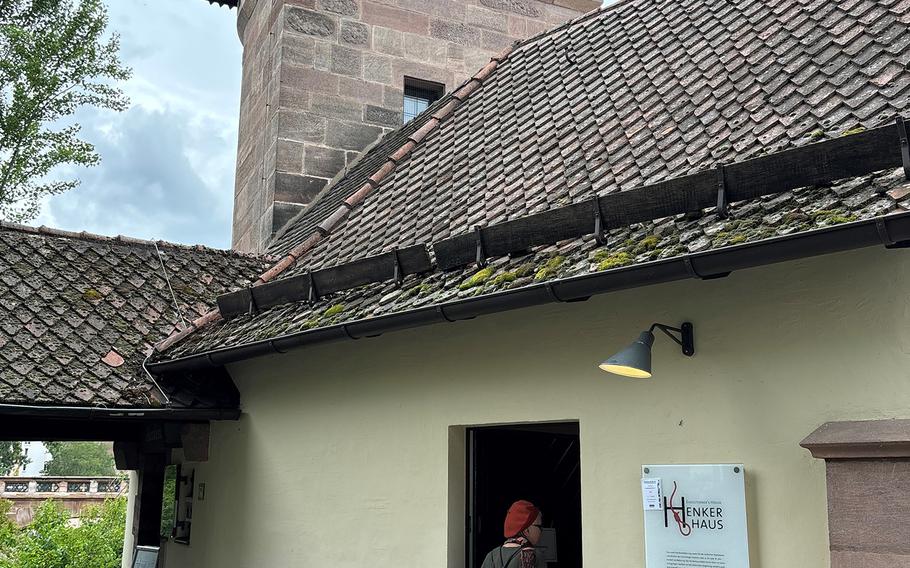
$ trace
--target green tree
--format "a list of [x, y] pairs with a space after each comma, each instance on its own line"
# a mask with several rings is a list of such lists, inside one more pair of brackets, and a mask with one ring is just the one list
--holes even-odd
[[8, 515], [12, 508], [12, 502], [4, 499], [0, 499], [0, 565], [1, 567], [5, 552], [11, 549], [14, 544], [17, 528], [15, 524], [10, 519]]
[[[0, 568], [119, 568], [122, 554], [126, 514], [126, 498], [106, 500], [102, 505], [88, 507], [81, 512], [79, 526], [70, 526], [68, 513], [54, 501], [47, 501], [40, 505], [31, 524], [20, 530], [10, 527], [9, 521], [0, 527]], [[12, 535], [3, 540], [3, 534]]]
[[101, 161], [92, 144], [78, 138], [79, 124], [62, 125], [60, 120], [72, 115], [81, 106], [90, 106], [121, 111], [127, 107], [128, 99], [110, 82], [127, 80], [131, 72], [119, 60], [119, 37], [115, 34], [105, 39], [108, 18], [106, 9], [100, 0], [0, 0], [0, 217], [15, 221], [29, 220], [37, 215], [42, 197], [67, 191], [78, 185], [78, 180], [49, 180], [48, 176], [56, 165], [94, 166]]
[[18, 465], [22, 466], [26, 465], [28, 461], [23, 451], [21, 442], [4, 442], [0, 441], [0, 475], [8, 475], [14, 467]]
[[46, 442], [45, 445], [52, 458], [45, 466], [42, 474], [50, 476], [112, 476], [116, 474], [114, 460], [108, 448], [104, 444], [96, 442]]
[[175, 520], [176, 509], [175, 509], [177, 465], [170, 465], [165, 468], [164, 479], [164, 488], [162, 498], [162, 511], [160, 527], [160, 535], [164, 538], [171, 538]]

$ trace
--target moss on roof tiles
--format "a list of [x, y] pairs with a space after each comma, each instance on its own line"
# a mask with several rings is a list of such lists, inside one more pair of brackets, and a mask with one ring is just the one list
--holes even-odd
[[[599, 245], [591, 238], [582, 238], [561, 246], [551, 245], [536, 248], [520, 258], [491, 259], [488, 267], [481, 269], [471, 266], [451, 272], [434, 272], [406, 277], [398, 294], [392, 281], [374, 283], [327, 297], [312, 306], [302, 303], [279, 306], [252, 318], [243, 317], [204, 328], [165, 355], [175, 357], [218, 347], [224, 347], [349, 321], [411, 310], [415, 308], [442, 303], [462, 297], [482, 295], [534, 284], [538, 272], [545, 270], [545, 280], [581, 275], [600, 270], [611, 270], [657, 259], [669, 258], [690, 252], [686, 248], [697, 239], [706, 238], [711, 248], [756, 242], [784, 234], [817, 228], [831, 222], [865, 219], [881, 213], [874, 203], [849, 208], [837, 194], [842, 185], [859, 183], [861, 192], [873, 187], [884, 196], [887, 189], [905, 184], [901, 169], [841, 182], [830, 187], [805, 188], [791, 192], [800, 198], [736, 203], [730, 206], [731, 218], [721, 219], [711, 212], [696, 218], [683, 215], [611, 230], [605, 236], [607, 244]], [[335, 304], [344, 304], [344, 311], [327, 320], [322, 315]], [[763, 220], [770, 214], [779, 216], [778, 224], [768, 226]], [[902, 211], [900, 204], [891, 198], [888, 211]], [[818, 209], [815, 205], [823, 202], [836, 204], [826, 209]], [[462, 290], [462, 284], [473, 280], [474, 285]], [[561, 255], [556, 252], [561, 249], [572, 251]]]
[[604, 250], [596, 252], [594, 256], [595, 263], [597, 261], [596, 268], [598, 271], [602, 271], [629, 265], [633, 263], [633, 257], [627, 252], [612, 252]]
[[543, 264], [535, 273], [534, 280], [538, 282], [551, 279], [558, 275], [561, 268], [565, 262], [566, 258], [560, 254], [547, 260]]
[[483, 285], [493, 275], [494, 271], [490, 266], [479, 270], [463, 281], [459, 285], [459, 290], [466, 290]]
[[[682, 175], [887, 123], [906, 110], [910, 70], [900, 69], [884, 87], [876, 88], [855, 62], [852, 47], [861, 47], [866, 68], [910, 58], [910, 41], [881, 43], [876, 22], [868, 18], [866, 5], [827, 4], [831, 18], [815, 18], [812, 4], [794, 4], [796, 17], [780, 20], [771, 4], [736, 0], [720, 16], [704, 2], [693, 7], [675, 0], [625, 2], [516, 49], [493, 75], [370, 196], [367, 205], [350, 212], [341, 231], [326, 238], [298, 267], [316, 269], [403, 246], [440, 240], [486, 224], [526, 216], [549, 208]], [[901, 204], [883, 193], [896, 187], [899, 178], [887, 171], [871, 180], [853, 179], [829, 188], [801, 188], [778, 197], [731, 205], [737, 226], [708, 214], [693, 218], [665, 219], [610, 231], [604, 262], [612, 255], [628, 254], [632, 264], [746, 243], [896, 211]], [[406, 280], [410, 286], [431, 285], [426, 293], [392, 295], [385, 285], [369, 286], [339, 295], [349, 308], [338, 317], [371, 316], [527, 284], [533, 276], [509, 278], [517, 263], [534, 262], [534, 277], [554, 255], [562, 254], [568, 261], [543, 278], [565, 277], [598, 267], [583, 256], [600, 249], [587, 239], [577, 251], [561, 252], [555, 245], [530, 251], [529, 259], [501, 261], [487, 278], [461, 289], [479, 270], [474, 266], [445, 275], [432, 274]], [[723, 33], [736, 28], [760, 47], [760, 32], [773, 23], [785, 35], [802, 35], [842, 46], [833, 52], [752, 50], [753, 57], [742, 59], [744, 46]], [[250, 320], [214, 325], [178, 351], [240, 343], [275, 316], [268, 312]], [[711, 45], [717, 58], [706, 65], [698, 53], [675, 50], [679, 34], [720, 38]], [[565, 48], [571, 48], [575, 66], [595, 72], [564, 75], [558, 82], [547, 81], [564, 61]], [[276, 248], [290, 249], [298, 229], [319, 216], [304, 215], [276, 241]], [[652, 81], [622, 71], [644, 65], [664, 79], [656, 93]], [[888, 4], [887, 17], [910, 22], [910, 4]], [[386, 158], [389, 150], [379, 145], [361, 159], [363, 164]], [[661, 33], [666, 21], [681, 22], [678, 35]], [[387, 137], [406, 137], [415, 120]], [[565, 105], [547, 103], [562, 100], [577, 101], [568, 114]], [[845, 41], [839, 31], [847, 25], [856, 32]], [[834, 76], [823, 71], [832, 68], [846, 70]], [[313, 212], [331, 200], [317, 199]], [[736, 74], [722, 67], [737, 64]], [[641, 33], [627, 34], [630, 24]], [[301, 312], [317, 308], [294, 306]]]
[[[125, 407], [146, 407], [157, 404], [161, 397], [140, 367], [150, 345], [179, 325], [171, 293], [161, 275], [161, 264], [152, 243], [129, 239], [118, 239], [2, 224], [0, 230], [0, 303], [0, 367], [0, 403]], [[159, 243], [181, 312], [188, 316], [199, 312], [218, 295], [248, 283], [250, 277], [269, 263], [267, 259], [209, 249]], [[124, 364], [114, 369], [100, 360], [112, 349], [124, 356]], [[182, 393], [170, 391], [179, 407]], [[204, 396], [195, 403], [207, 404]]]

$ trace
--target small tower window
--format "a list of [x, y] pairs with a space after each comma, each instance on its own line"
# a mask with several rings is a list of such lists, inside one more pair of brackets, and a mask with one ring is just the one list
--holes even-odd
[[403, 119], [406, 124], [429, 107], [432, 103], [441, 98], [444, 92], [444, 85], [407, 77], [405, 77], [404, 82]]

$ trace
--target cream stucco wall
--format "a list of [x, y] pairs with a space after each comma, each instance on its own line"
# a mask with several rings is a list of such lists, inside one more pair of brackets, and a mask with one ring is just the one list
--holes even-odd
[[[743, 462], [747, 469], [747, 500], [753, 568], [820, 568], [828, 565], [824, 465], [798, 446], [799, 441], [824, 421], [910, 416], [910, 253], [870, 249], [738, 272], [723, 280], [678, 282], [595, 297], [584, 303], [546, 306], [390, 334], [379, 338], [328, 344], [231, 366], [242, 395], [245, 416], [237, 423], [217, 423], [212, 432], [211, 461], [197, 469], [197, 480], [206, 482], [206, 500], [196, 504], [192, 546], [171, 548], [168, 567], [441, 567], [460, 558], [459, 542], [446, 546], [451, 534], [460, 536], [462, 468], [458, 425], [578, 419], [582, 445], [583, 547], [586, 566], [643, 567], [642, 513], [639, 480], [641, 463]], [[599, 372], [595, 363], [627, 343], [652, 321], [676, 323], [687, 319], [695, 323], [697, 356], [688, 360], [665, 338], [658, 337], [654, 353], [655, 377], [649, 381], [622, 379]]]

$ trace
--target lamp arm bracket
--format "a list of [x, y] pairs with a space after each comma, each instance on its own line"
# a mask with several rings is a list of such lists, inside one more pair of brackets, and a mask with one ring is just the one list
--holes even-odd
[[677, 337], [674, 333], [678, 333], [682, 336], [682, 329], [658, 323], [653, 323], [649, 330], [652, 334], [655, 329], [659, 329], [679, 345], [682, 345], [682, 341], [681, 337]]
[[[652, 334], [655, 329], [660, 330], [680, 346], [683, 354], [691, 357], [694, 353], [694, 330], [693, 325], [689, 322], [685, 322], [678, 328], [667, 325], [658, 323], [653, 323], [649, 330]], [[678, 338], [676, 334], [680, 334]]]

